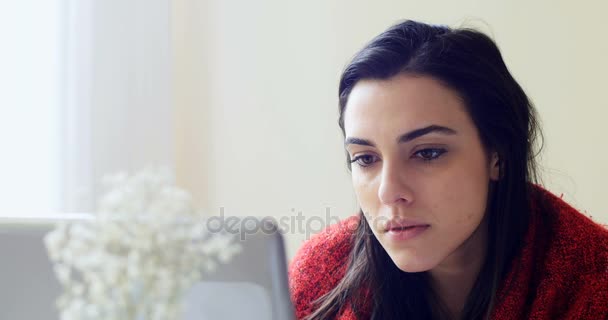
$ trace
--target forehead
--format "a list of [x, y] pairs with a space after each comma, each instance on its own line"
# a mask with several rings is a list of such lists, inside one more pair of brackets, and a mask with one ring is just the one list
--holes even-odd
[[376, 133], [397, 131], [395, 134], [412, 129], [430, 125], [441, 125], [460, 130], [472, 125], [461, 97], [453, 90], [445, 86], [433, 78], [424, 76], [399, 75], [387, 80], [361, 80], [355, 85], [350, 94], [345, 110], [344, 119], [345, 131], [347, 136], [365, 137]]

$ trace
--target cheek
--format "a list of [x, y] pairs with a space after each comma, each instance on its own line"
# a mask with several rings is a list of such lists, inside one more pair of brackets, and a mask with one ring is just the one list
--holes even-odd
[[377, 188], [375, 185], [374, 181], [367, 176], [361, 173], [358, 173], [353, 170], [352, 177], [352, 183], [356, 197], [361, 208], [365, 213], [375, 214], [378, 210], [373, 210], [378, 202], [377, 193]]
[[442, 168], [440, 172], [434, 172], [433, 178], [419, 179], [417, 186], [419, 204], [428, 209], [428, 213], [432, 215], [431, 219], [437, 222], [447, 222], [452, 225], [459, 224], [475, 224], [484, 215], [487, 198], [487, 194], [489, 183], [489, 173], [484, 162], [484, 155], [480, 152], [475, 152], [469, 157], [465, 157], [462, 153], [452, 159], [448, 167]]
[[438, 201], [443, 208], [440, 212], [451, 212], [451, 217], [444, 217], [452, 221], [452, 223], [466, 225], [478, 223], [485, 213], [489, 181], [489, 177], [483, 166], [479, 164], [473, 165], [462, 165], [460, 170], [448, 178], [439, 188], [443, 189], [440, 193], [444, 195], [442, 201]]

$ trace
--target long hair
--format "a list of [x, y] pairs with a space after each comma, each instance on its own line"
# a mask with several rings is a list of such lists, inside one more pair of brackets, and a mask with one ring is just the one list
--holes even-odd
[[[454, 29], [411, 21], [404, 21], [393, 26], [375, 38], [357, 54], [343, 72], [339, 87], [339, 125], [344, 135], [344, 113], [351, 90], [362, 79], [388, 79], [399, 74], [407, 74], [432, 77], [458, 93], [463, 100], [468, 113], [477, 129], [484, 149], [497, 153], [499, 160], [500, 180], [491, 182], [486, 209], [488, 228], [488, 241], [486, 259], [466, 301], [462, 315], [463, 319], [488, 319], [496, 300], [496, 293], [510, 266], [511, 260], [518, 254], [529, 223], [530, 209], [529, 203], [530, 183], [537, 181], [535, 145], [541, 135], [535, 110], [525, 93], [509, 72], [496, 45], [489, 37], [478, 31], [470, 29]], [[345, 276], [335, 288], [315, 302], [314, 311], [307, 319], [312, 320], [332, 319], [349, 304], [358, 317], [363, 313], [362, 306], [372, 305], [372, 319], [394, 319], [406, 317], [410, 319], [438, 319], [445, 310], [429, 284], [428, 272], [409, 273], [399, 270], [374, 236], [362, 212], [360, 212], [360, 222], [352, 237], [352, 247]], [[347, 162], [350, 171], [350, 159], [347, 152]]]

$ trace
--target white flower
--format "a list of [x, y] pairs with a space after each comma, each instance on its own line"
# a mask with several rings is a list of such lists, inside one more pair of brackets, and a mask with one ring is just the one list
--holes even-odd
[[163, 320], [178, 319], [182, 305], [181, 298], [190, 287], [201, 278], [203, 271], [213, 271], [219, 263], [224, 263], [240, 251], [240, 247], [232, 235], [208, 235], [203, 224], [203, 216], [196, 213], [189, 193], [175, 186], [173, 177], [169, 169], [147, 168], [131, 177], [125, 173], [116, 174], [102, 179], [108, 190], [100, 199], [95, 221], [61, 224], [46, 236], [45, 241], [56, 275], [64, 290], [57, 303], [62, 320], [83, 319], [149, 320], [156, 319]]

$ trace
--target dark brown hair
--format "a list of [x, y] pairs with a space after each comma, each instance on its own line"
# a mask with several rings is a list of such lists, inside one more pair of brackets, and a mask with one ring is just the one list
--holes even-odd
[[[537, 137], [541, 137], [534, 108], [525, 93], [509, 72], [495, 43], [483, 33], [470, 29], [454, 29], [411, 21], [404, 21], [393, 26], [375, 38], [357, 54], [343, 72], [339, 87], [339, 124], [344, 134], [344, 113], [351, 90], [361, 79], [388, 79], [401, 73], [432, 77], [458, 93], [464, 101], [468, 112], [476, 127], [486, 151], [496, 152], [499, 158], [501, 179], [491, 183], [487, 204], [488, 242], [486, 259], [464, 307], [462, 319], [487, 319], [495, 302], [497, 290], [508, 270], [510, 262], [517, 254], [529, 221], [529, 183], [537, 181], [534, 146]], [[360, 222], [352, 237], [353, 244], [345, 276], [334, 289], [315, 302], [315, 310], [307, 319], [324, 320], [333, 318], [349, 303], [358, 316], [362, 313], [361, 306], [372, 304], [372, 319], [427, 319], [438, 318], [444, 309], [430, 288], [427, 272], [407, 273], [398, 269], [372, 233], [366, 220], [360, 211]], [[361, 288], [370, 289], [364, 296]], [[350, 170], [350, 159], [347, 152], [347, 162]]]

